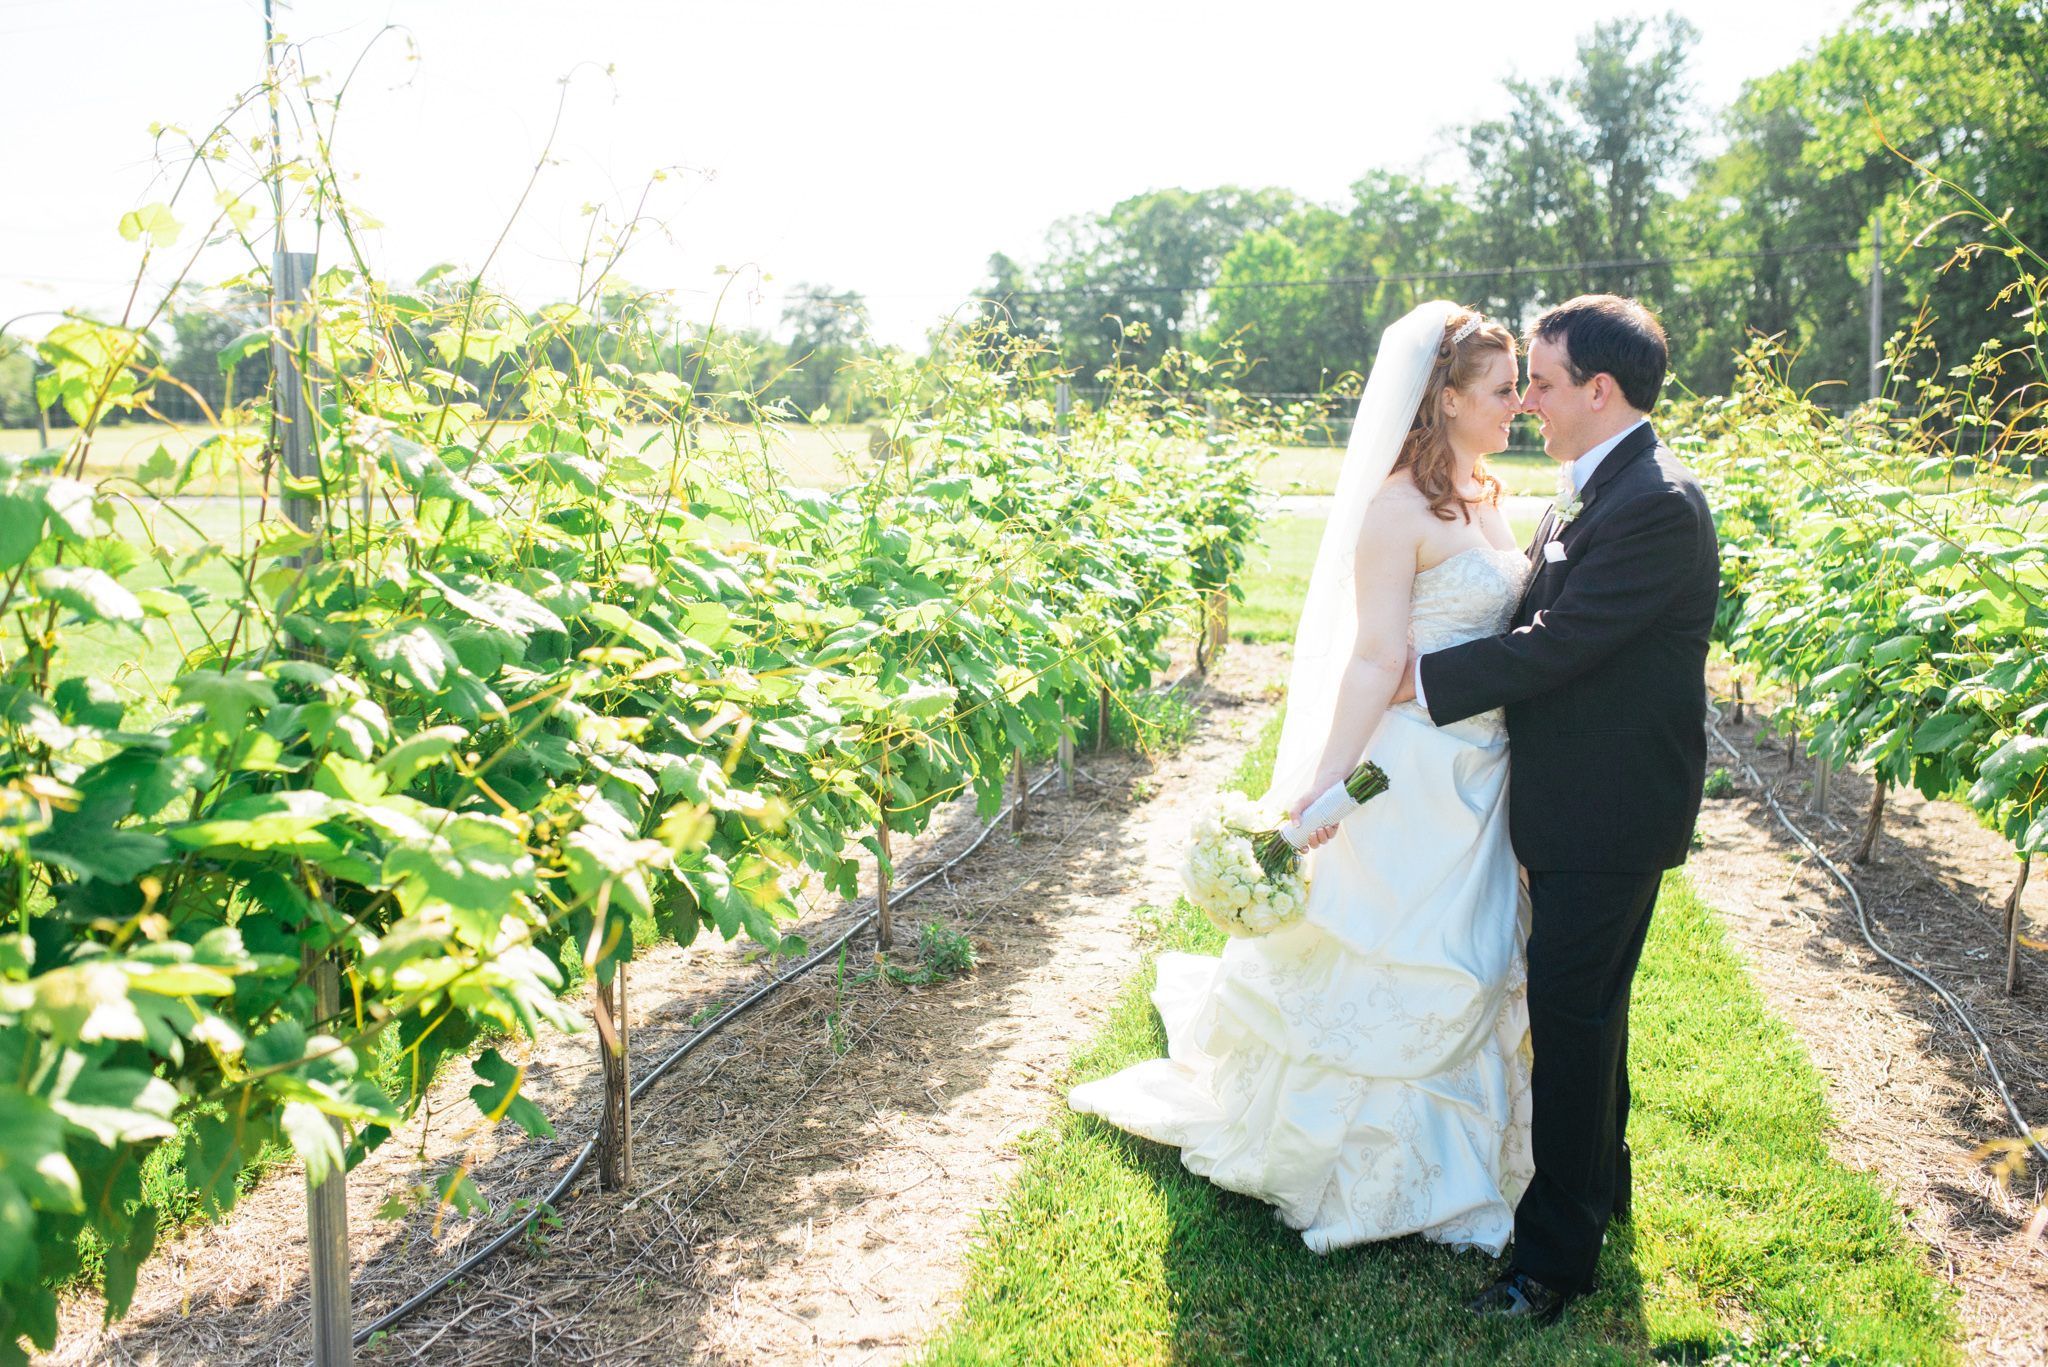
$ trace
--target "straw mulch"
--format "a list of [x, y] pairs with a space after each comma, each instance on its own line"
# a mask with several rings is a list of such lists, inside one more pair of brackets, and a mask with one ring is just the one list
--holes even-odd
[[[1727, 752], [1711, 741], [1710, 768], [1725, 765], [1740, 787], [1732, 798], [1707, 802], [1699, 825], [1705, 844], [1688, 866], [1699, 891], [1720, 911], [1774, 1011], [1793, 1026], [1825, 1077], [1836, 1123], [1830, 1146], [1847, 1165], [1873, 1173], [1893, 1192], [1908, 1229], [1927, 1244], [1930, 1268], [1956, 1289], [1974, 1363], [2048, 1364], [2048, 1243], [2025, 1244], [2016, 1235], [2048, 1186], [2039, 1163], [2008, 1190], [1972, 1155], [1981, 1143], [2014, 1133], [1970, 1036], [1934, 994], [1872, 953], [1840, 888], [1784, 830]], [[2029, 1124], [2048, 1127], [2048, 953], [2022, 947], [2023, 989], [2007, 996], [2002, 916], [2017, 866], [2004, 842], [1960, 805], [1892, 792], [1870, 863], [1851, 862], [1864, 830], [1873, 784], [1860, 773], [1836, 775], [1827, 816], [1807, 813], [1813, 765], [1759, 724], [1755, 705], [1734, 725], [1731, 697], [1716, 699], [1728, 716], [1720, 727], [1804, 830], [1856, 884], [1881, 945], [1934, 977], [1966, 1004]], [[2048, 942], [2048, 871], [2039, 860], [2023, 902], [2024, 936]]]
[[[593, 1161], [539, 1250], [510, 1249], [358, 1355], [359, 1361], [465, 1363], [887, 1362], [901, 1359], [950, 1311], [964, 1279], [962, 1256], [980, 1215], [1006, 1191], [1019, 1135], [1044, 1123], [1059, 1069], [1138, 961], [1132, 908], [1177, 896], [1173, 858], [1196, 803], [1214, 791], [1276, 708], [1284, 651], [1237, 645], [1193, 693], [1201, 712], [1194, 739], [1169, 757], [1084, 753], [1071, 795], [1054, 783], [1032, 800], [1021, 840], [1001, 829], [963, 865], [899, 910], [896, 962], [911, 967], [919, 926], [932, 920], [971, 938], [979, 965], [965, 976], [918, 988], [871, 977], [873, 938], [863, 935], [844, 967], [817, 969], [711, 1040], [652, 1090], [636, 1110], [636, 1181], [628, 1192], [600, 1192]], [[556, 1124], [558, 1141], [527, 1141], [509, 1126], [476, 1138], [468, 1068], [454, 1066], [434, 1090], [429, 1114], [394, 1138], [349, 1176], [356, 1323], [366, 1324], [442, 1274], [505, 1227], [501, 1221], [550, 1188], [595, 1128], [601, 1084], [593, 1032], [497, 1046], [528, 1070], [526, 1088]], [[295, 1165], [269, 1175], [222, 1226], [189, 1229], [145, 1268], [130, 1317], [102, 1333], [95, 1299], [66, 1305], [63, 1337], [48, 1363], [299, 1364], [309, 1355], [302, 1175]], [[689, 949], [660, 945], [630, 968], [629, 1054], [639, 1074], [774, 971], [745, 942], [728, 947], [708, 937]], [[398, 1218], [378, 1218], [383, 1203], [465, 1158], [493, 1213], [468, 1217], [425, 1204]], [[895, 850], [901, 886], [968, 845], [982, 827], [965, 802]], [[828, 942], [851, 918], [834, 897], [797, 928], [813, 945]]]

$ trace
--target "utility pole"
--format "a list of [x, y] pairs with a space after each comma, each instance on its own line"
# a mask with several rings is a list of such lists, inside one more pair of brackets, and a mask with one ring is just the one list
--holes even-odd
[[1869, 396], [1874, 400], [1882, 395], [1882, 371], [1884, 336], [1883, 323], [1883, 282], [1882, 221], [1880, 212], [1872, 218], [1872, 247], [1869, 288]]
[[275, 56], [275, 38], [273, 14], [273, 0], [264, 0], [264, 55], [267, 80], [267, 96], [271, 127], [271, 171], [270, 180], [273, 202], [275, 231], [274, 250], [281, 252], [286, 248], [282, 207], [281, 161], [281, 130], [278, 83]]

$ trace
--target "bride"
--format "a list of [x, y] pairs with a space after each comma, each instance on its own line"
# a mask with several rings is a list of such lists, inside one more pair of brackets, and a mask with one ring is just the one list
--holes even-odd
[[1502, 487], [1486, 470], [1483, 456], [1502, 450], [1519, 403], [1515, 341], [1506, 328], [1456, 304], [1434, 300], [1387, 328], [1359, 410], [1297, 632], [1285, 720], [1268, 801], [1288, 800], [1294, 817], [1369, 756], [1389, 774], [1391, 790], [1316, 837], [1306, 917], [1268, 936], [1231, 940], [1221, 957], [1162, 954], [1153, 999], [1164, 1021], [1170, 1054], [1072, 1090], [1071, 1107], [1182, 1150], [1183, 1164], [1221, 1186], [1269, 1201], [1315, 1252], [1410, 1234], [1498, 1254], [1511, 1236], [1514, 1207], [1531, 1175], [1521, 881], [1508, 836], [1506, 732], [1497, 711], [1438, 729], [1415, 703], [1391, 705], [1411, 644], [1424, 653], [1500, 631], [1512, 616], [1529, 570], [1500, 506]]

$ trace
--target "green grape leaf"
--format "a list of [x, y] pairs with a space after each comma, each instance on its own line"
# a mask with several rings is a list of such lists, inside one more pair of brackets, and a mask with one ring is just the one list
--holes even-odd
[[459, 1215], [466, 1216], [476, 1213], [489, 1214], [489, 1204], [469, 1176], [466, 1167], [457, 1167], [442, 1175], [435, 1183], [435, 1195], [439, 1205], [453, 1208]]
[[[74, 1051], [47, 1098], [53, 1110], [73, 1125], [89, 1132], [103, 1145], [130, 1144], [169, 1137], [177, 1132], [172, 1117], [179, 1100], [175, 1086], [138, 1069], [100, 1067], [98, 1060]], [[101, 1059], [113, 1051], [105, 1045], [94, 1051]]]
[[32, 1285], [37, 1278], [39, 1262], [36, 1235], [37, 1217], [28, 1199], [8, 1177], [5, 1171], [0, 1171], [0, 1282]]
[[220, 671], [206, 670], [181, 676], [176, 682], [176, 700], [179, 706], [196, 704], [203, 706], [210, 722], [221, 732], [232, 736], [243, 729], [250, 709], [275, 707], [278, 699], [269, 679], [253, 671]]
[[102, 1291], [105, 1302], [105, 1323], [109, 1325], [126, 1314], [132, 1302], [141, 1266], [154, 1250], [159, 1216], [154, 1206], [145, 1202], [136, 1206], [128, 1220], [126, 1238], [106, 1242], [104, 1252], [104, 1277]]
[[538, 1105], [517, 1093], [525, 1072], [507, 1061], [494, 1049], [487, 1049], [473, 1064], [474, 1073], [486, 1081], [468, 1089], [471, 1100], [486, 1117], [501, 1117], [517, 1124], [529, 1135], [541, 1138], [555, 1138], [555, 1130]]
[[84, 1204], [80, 1178], [68, 1155], [65, 1142], [66, 1122], [45, 1099], [12, 1086], [0, 1086], [0, 1171], [30, 1204], [46, 1211], [83, 1212]]
[[170, 841], [189, 849], [221, 845], [238, 845], [255, 850], [295, 846], [303, 834], [347, 811], [346, 806], [323, 793], [305, 790], [288, 790], [234, 800], [213, 808], [203, 820], [171, 828], [165, 832]]
[[51, 700], [61, 718], [70, 725], [90, 727], [104, 731], [118, 730], [126, 710], [119, 693], [109, 684], [97, 677], [77, 676], [61, 680], [51, 692]]
[[118, 229], [123, 239], [132, 242], [148, 237], [150, 247], [169, 247], [175, 244], [183, 227], [176, 219], [165, 202], [154, 202], [139, 209], [123, 215], [119, 220]]
[[368, 764], [330, 752], [313, 772], [315, 789], [339, 800], [362, 803], [373, 802], [387, 791], [390, 781], [387, 774]]
[[429, 696], [440, 692], [450, 670], [459, 666], [459, 659], [440, 632], [422, 623], [401, 629], [391, 629], [357, 640], [355, 652], [369, 667]]
[[47, 509], [40, 492], [28, 487], [0, 488], [0, 569], [10, 569], [26, 560], [42, 539]]
[[536, 863], [517, 836], [497, 822], [482, 817], [462, 816], [449, 823], [442, 834], [429, 841], [412, 842], [395, 848], [386, 856], [383, 873], [386, 882], [398, 884], [400, 901], [410, 915], [429, 898], [440, 900], [472, 923], [480, 940], [494, 940], [499, 918], [512, 910], [514, 895], [533, 893], [537, 888]]
[[420, 769], [449, 757], [469, 735], [463, 728], [446, 725], [419, 732], [394, 746], [376, 761], [376, 768], [387, 775], [393, 788], [403, 789]]
[[1914, 754], [1923, 755], [1942, 753], [1951, 748], [1975, 728], [1974, 718], [1960, 714], [1942, 713], [1921, 724], [1914, 732], [1912, 747]]
[[146, 617], [143, 607], [133, 594], [103, 570], [88, 566], [55, 565], [38, 570], [33, 578], [37, 594], [71, 610], [87, 623], [112, 623], [138, 630]]
[[344, 1158], [339, 1131], [327, 1114], [313, 1104], [302, 1101], [289, 1101], [282, 1107], [281, 1128], [304, 1163], [309, 1187], [317, 1188], [332, 1174], [343, 1171]]

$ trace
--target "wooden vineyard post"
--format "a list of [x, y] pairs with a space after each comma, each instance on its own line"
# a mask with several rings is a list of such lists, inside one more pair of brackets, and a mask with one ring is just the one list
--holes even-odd
[[893, 947], [893, 915], [890, 901], [891, 859], [890, 831], [884, 809], [877, 821], [876, 830], [880, 856], [877, 866], [877, 906], [876, 941], [878, 950], [887, 950]]
[[[350, 1250], [345, 1172], [336, 1164], [316, 1186], [309, 1177], [306, 1208], [314, 1367], [344, 1367], [352, 1361], [352, 1332], [350, 1286]], [[341, 1014], [339, 972], [330, 956], [323, 954], [314, 959], [309, 955], [318, 1018], [324, 1023]], [[338, 1132], [340, 1121], [330, 1120]]]
[[2018, 953], [2022, 914], [2021, 902], [2031, 868], [2032, 854], [2022, 856], [2018, 873], [2005, 905], [2004, 931], [2006, 939], [2007, 959], [2006, 992], [2010, 995], [2018, 994], [2021, 984]]
[[1108, 684], [1102, 684], [1099, 688], [1096, 754], [1105, 754], [1108, 746], [1108, 732], [1110, 716], [1110, 690]]
[[600, 1181], [605, 1191], [629, 1190], [633, 1181], [628, 1043], [626, 1019], [627, 969], [624, 961], [615, 964], [611, 983], [598, 985], [597, 1004], [603, 1062], [604, 1097], [599, 1130]]
[[1739, 726], [1744, 723], [1744, 696], [1742, 679], [1738, 676], [1733, 680], [1734, 695], [1732, 723]]
[[1875, 842], [1881, 830], [1887, 787], [1886, 779], [1874, 777], [1873, 793], [1862, 841], [1851, 859], [1858, 864], [1868, 863], [1872, 855]]
[[891, 862], [890, 830], [887, 815], [890, 792], [889, 771], [889, 753], [886, 741], [880, 755], [876, 830], [878, 854], [876, 894], [877, 900], [876, 941], [878, 952], [893, 948], [893, 915], [890, 900]]
[[1813, 764], [1813, 780], [1809, 797], [1808, 810], [1823, 817], [1828, 814], [1832, 795], [1831, 790], [1833, 765], [1826, 757], [1809, 751]]
[[[604, 1094], [598, 1139], [599, 1176], [604, 1191], [628, 1191], [634, 1181], [630, 1103], [630, 1080], [628, 1068], [627, 999], [627, 963], [623, 959], [615, 964], [611, 983], [597, 983], [595, 1010], [602, 1054]], [[604, 933], [606, 911], [599, 912], [597, 936]]]
[[[309, 1182], [306, 1210], [314, 1367], [343, 1367], [352, 1361], [350, 1254], [345, 1173], [337, 1167], [316, 1187]], [[310, 478], [318, 475], [318, 447], [313, 425], [318, 403], [299, 367], [300, 350], [285, 340], [288, 335], [282, 328], [272, 344], [272, 406], [277, 418], [281, 458], [285, 472], [293, 478]], [[273, 255], [271, 322], [279, 324], [281, 307], [305, 302], [315, 270], [316, 254], [279, 251]], [[340, 1015], [341, 1005], [338, 970], [331, 957], [323, 955], [309, 963], [318, 1016], [323, 1022]], [[282, 502], [286, 517], [304, 531], [313, 532], [320, 505], [315, 498], [287, 497]], [[287, 561], [302, 566], [317, 558], [317, 547]], [[314, 347], [314, 331], [309, 323], [300, 335], [307, 353]]]
[[1013, 768], [1017, 793], [1011, 816], [1011, 832], [1020, 835], [1025, 831], [1027, 816], [1028, 786], [1026, 780], [1024, 754], [1021, 745], [1013, 748]]
[[[274, 371], [273, 400], [284, 472], [294, 479], [312, 479], [319, 475], [318, 448], [314, 426], [319, 401], [299, 369], [299, 350], [286, 339], [291, 335], [283, 330], [271, 344]], [[305, 302], [316, 267], [316, 254], [279, 251], [273, 258], [273, 325], [282, 306]], [[319, 500], [289, 493], [281, 500], [285, 517], [303, 531], [314, 534]], [[313, 327], [307, 324], [302, 335], [304, 349], [310, 354], [315, 344]], [[293, 558], [289, 563], [303, 566], [317, 557], [317, 549], [309, 549], [304, 556]]]

